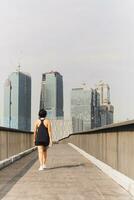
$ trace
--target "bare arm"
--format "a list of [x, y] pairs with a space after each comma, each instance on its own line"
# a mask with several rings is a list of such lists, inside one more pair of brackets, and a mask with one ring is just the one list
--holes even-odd
[[36, 135], [37, 123], [37, 121], [35, 121], [34, 126], [34, 141], [35, 143]]
[[52, 141], [52, 132], [51, 123], [48, 119], [47, 123], [48, 121], [48, 132], [50, 139], [51, 143]]

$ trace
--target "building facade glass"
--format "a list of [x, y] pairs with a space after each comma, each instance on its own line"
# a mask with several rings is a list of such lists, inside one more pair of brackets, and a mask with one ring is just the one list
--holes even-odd
[[55, 72], [51, 71], [53, 72], [44, 73], [42, 76], [41, 92], [40, 103], [40, 109], [42, 108], [46, 109], [48, 118], [53, 119], [62, 119], [64, 115], [63, 108], [63, 80], [62, 76], [59, 72]]
[[6, 81], [4, 87], [4, 126], [7, 127], [23, 130], [27, 131], [31, 130], [31, 78], [30, 76], [19, 71], [15, 71], [17, 72], [12, 73]]
[[71, 94], [71, 114], [72, 120], [73, 132], [82, 131], [87, 131], [95, 127], [98, 127], [99, 125], [99, 120], [97, 121], [98, 116], [99, 112], [98, 110], [99, 108], [99, 103], [98, 98], [99, 98], [96, 91], [90, 88], [82, 87], [80, 88], [73, 88]]

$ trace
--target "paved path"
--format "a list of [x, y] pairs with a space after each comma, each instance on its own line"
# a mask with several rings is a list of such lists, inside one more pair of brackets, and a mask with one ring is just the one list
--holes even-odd
[[17, 161], [5, 168], [1, 170], [0, 171], [0, 199], [6, 195], [6, 193], [10, 191], [12, 187], [16, 184], [19, 179], [24, 176], [24, 175], [31, 167], [37, 160], [37, 152], [34, 152], [30, 154]]
[[[10, 186], [7, 190], [7, 192], [5, 188], [3, 200], [131, 200], [133, 199], [129, 193], [127, 192], [110, 178], [71, 147], [67, 145], [63, 144], [58, 144], [49, 149], [48, 154], [48, 160], [47, 167], [49, 168], [43, 171], [38, 171], [39, 164], [38, 161], [35, 162], [37, 156], [37, 152], [33, 153], [25, 158], [28, 162], [24, 162], [23, 168], [18, 172], [18, 176], [15, 176], [14, 181], [8, 180], [7, 182]], [[4, 170], [9, 170], [4, 168], [0, 173], [4, 174]], [[0, 184], [2, 182], [0, 177]], [[1, 187], [0, 191], [2, 195]], [[19, 163], [24, 161], [20, 161]]]

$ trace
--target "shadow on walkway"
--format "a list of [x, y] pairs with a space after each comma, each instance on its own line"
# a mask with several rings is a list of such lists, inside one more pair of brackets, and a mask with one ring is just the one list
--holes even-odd
[[85, 166], [85, 164], [84, 163], [80, 163], [82, 164], [70, 165], [58, 166], [56, 167], [46, 168], [46, 170], [58, 169], [63, 168], [72, 168], [76, 167]]

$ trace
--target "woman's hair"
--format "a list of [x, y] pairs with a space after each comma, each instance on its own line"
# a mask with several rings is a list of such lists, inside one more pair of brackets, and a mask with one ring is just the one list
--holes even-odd
[[47, 114], [47, 111], [44, 109], [40, 109], [38, 116], [39, 114], [39, 118], [45, 118]]

